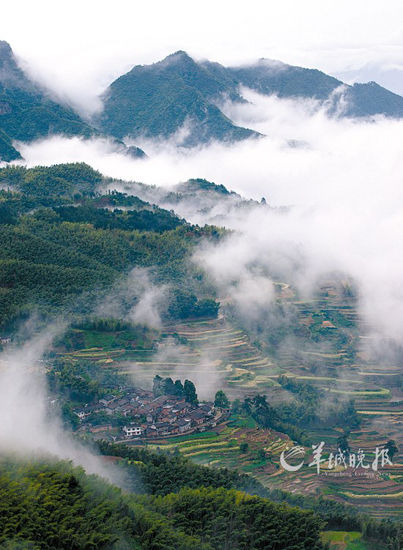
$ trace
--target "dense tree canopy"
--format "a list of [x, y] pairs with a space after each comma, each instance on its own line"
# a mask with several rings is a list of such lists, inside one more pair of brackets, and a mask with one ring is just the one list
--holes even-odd
[[[157, 284], [169, 283], [171, 291], [166, 310], [167, 317], [178, 318], [216, 316], [219, 305], [211, 295], [212, 289], [206, 283], [204, 274], [188, 261], [194, 247], [203, 239], [215, 238], [215, 228], [191, 226], [170, 212], [151, 205], [134, 197], [100, 194], [98, 189], [103, 181], [101, 174], [82, 162], [29, 169], [22, 167], [7, 167], [0, 170], [0, 184], [9, 189], [0, 191], [0, 238], [2, 245], [0, 252], [0, 326], [5, 326], [32, 307], [48, 312], [50, 307], [69, 307], [73, 297], [80, 296], [82, 307], [95, 301], [92, 295], [96, 293], [100, 300], [113, 284], [126, 276], [135, 267], [148, 269], [152, 280]], [[129, 203], [128, 210], [102, 207], [114, 200]], [[74, 299], [75, 307], [81, 302]]]

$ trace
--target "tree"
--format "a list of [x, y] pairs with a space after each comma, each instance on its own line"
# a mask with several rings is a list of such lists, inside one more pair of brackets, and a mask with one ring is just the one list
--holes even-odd
[[389, 458], [392, 459], [394, 455], [398, 452], [398, 448], [395, 441], [394, 440], [390, 440], [385, 444], [384, 448], [388, 451]]
[[194, 405], [198, 405], [198, 399], [195, 386], [194, 386], [193, 382], [189, 381], [190, 380], [185, 380], [184, 385], [184, 393], [186, 401]]
[[163, 390], [163, 381], [164, 381], [162, 377], [158, 375], [156, 375], [153, 380], [153, 392], [156, 397], [163, 395], [164, 391]]
[[175, 392], [174, 394], [179, 397], [182, 397], [184, 393], [184, 390], [182, 382], [179, 379], [175, 381], [174, 386], [175, 386], [174, 391]]
[[245, 454], [248, 451], [249, 447], [248, 443], [246, 442], [244, 442], [240, 444], [240, 449], [241, 453]]
[[164, 395], [175, 395], [176, 393], [176, 388], [172, 379], [173, 378], [167, 377], [163, 382], [163, 391]]
[[348, 453], [350, 453], [350, 446], [348, 440], [348, 435], [350, 435], [346, 432], [344, 432], [343, 435], [340, 436], [337, 441], [338, 448], [342, 451]]
[[229, 408], [230, 404], [228, 399], [225, 393], [221, 390], [220, 390], [216, 392], [215, 397], [214, 406], [218, 408], [225, 408], [225, 409]]

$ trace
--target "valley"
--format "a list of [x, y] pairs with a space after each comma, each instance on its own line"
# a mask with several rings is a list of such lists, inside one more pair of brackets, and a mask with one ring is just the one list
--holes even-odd
[[[193, 320], [163, 326], [160, 334], [149, 348], [139, 349], [116, 348], [116, 337], [120, 338], [119, 333], [103, 335], [85, 334], [85, 341], [99, 345], [95, 348], [82, 349], [66, 354], [72, 360], [86, 360], [94, 363], [99, 369], [110, 370], [139, 387], [150, 388], [155, 375], [183, 380], [187, 378], [195, 382], [199, 397], [212, 401], [216, 390], [221, 389], [228, 395], [235, 408], [228, 419], [214, 427], [187, 435], [155, 438], [145, 443], [148, 449], [175, 450], [199, 464], [217, 467], [225, 467], [251, 474], [270, 490], [279, 489], [292, 493], [316, 496], [321, 494], [336, 501], [351, 505], [377, 518], [399, 516], [402, 498], [401, 481], [403, 474], [402, 455], [394, 455], [393, 466], [387, 466], [377, 472], [348, 469], [344, 472], [333, 472], [324, 467], [320, 475], [306, 464], [302, 470], [296, 473], [285, 471], [279, 463], [280, 453], [293, 443], [289, 436], [276, 430], [263, 428], [238, 405], [246, 397], [257, 394], [266, 394], [270, 403], [282, 402], [284, 391], [278, 381], [280, 376], [311, 384], [327, 393], [354, 400], [361, 426], [349, 430], [348, 437], [351, 448], [356, 452], [361, 448], [371, 463], [376, 447], [381, 447], [389, 440], [394, 440], [402, 448], [402, 424], [403, 404], [397, 380], [400, 372], [397, 366], [377, 365], [364, 359], [357, 363], [357, 354], [345, 349], [331, 349], [332, 353], [306, 352], [290, 348], [276, 356], [267, 354], [258, 343], [251, 342], [245, 330], [228, 319], [224, 313], [216, 319]], [[307, 316], [332, 317], [335, 324], [321, 320], [321, 330], [339, 331], [348, 320], [359, 318], [353, 300], [341, 299], [334, 291], [317, 302], [295, 303], [299, 313], [299, 324], [304, 327]], [[337, 425], [332, 428], [309, 426], [302, 428], [311, 444], [325, 441], [327, 449], [336, 447], [343, 429]], [[142, 445], [144, 440], [136, 438], [131, 444]], [[114, 338], [110, 346], [101, 345], [107, 339]], [[292, 302], [292, 297], [288, 294], [286, 300]], [[105, 432], [103, 436], [111, 438], [111, 434]], [[335, 323], [336, 314], [340, 324]]]

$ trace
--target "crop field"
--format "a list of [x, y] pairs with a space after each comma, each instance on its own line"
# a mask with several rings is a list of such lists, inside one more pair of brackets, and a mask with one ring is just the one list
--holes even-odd
[[[223, 389], [232, 400], [259, 393], [268, 395], [268, 401], [281, 402], [282, 390], [276, 379], [281, 374], [314, 385], [342, 399], [354, 399], [362, 424], [348, 435], [353, 451], [363, 450], [371, 463], [376, 446], [381, 447], [391, 438], [403, 449], [403, 397], [396, 382], [401, 368], [392, 364], [382, 365], [368, 359], [366, 351], [355, 352], [351, 342], [364, 346], [370, 341], [353, 328], [359, 320], [355, 304], [333, 292], [316, 300], [292, 302], [298, 311], [301, 325], [307, 326], [319, 343], [310, 349], [293, 349], [291, 343], [274, 357], [264, 352], [264, 348], [252, 342], [245, 331], [232, 323], [222, 314], [219, 318], [185, 322], [164, 326], [159, 337], [134, 346], [126, 334], [113, 335], [103, 339], [93, 332], [83, 338], [86, 347], [65, 353], [73, 360], [86, 359], [105, 369], [112, 369], [123, 375], [129, 375], [138, 386], [149, 387], [155, 374], [194, 381], [201, 397], [212, 397], [218, 389]], [[153, 442], [151, 448], [175, 449], [197, 463], [214, 466], [225, 466], [252, 474], [266, 486], [307, 494], [325, 494], [338, 501], [351, 504], [379, 518], [400, 515], [402, 507], [403, 456], [395, 456], [391, 466], [360, 476], [348, 471], [338, 477], [325, 470], [319, 475], [306, 465], [299, 472], [285, 472], [279, 464], [281, 450], [293, 444], [286, 435], [258, 427], [252, 419], [244, 416], [232, 416], [229, 421], [210, 432], [186, 435]], [[324, 441], [327, 447], [336, 445], [340, 430], [323, 427], [306, 431], [313, 444]], [[360, 541], [348, 540], [334, 548], [365, 548]], [[281, 286], [281, 294], [288, 303], [294, 299], [289, 286]], [[338, 339], [338, 331], [352, 330], [349, 339]]]
[[326, 531], [322, 533], [322, 541], [330, 543], [330, 550], [376, 550], [372, 543], [370, 546], [369, 543], [362, 540], [362, 534], [359, 532], [331, 531]]
[[[232, 468], [248, 473], [253, 473], [256, 477], [269, 475], [277, 471], [279, 467], [277, 463], [279, 454], [289, 443], [289, 439], [285, 436], [274, 431], [261, 429], [256, 424], [250, 417], [238, 415], [232, 415], [228, 421], [218, 426], [214, 432], [208, 432], [197, 434], [191, 434], [180, 437], [163, 439], [156, 441], [146, 447], [152, 449], [160, 448], [172, 451], [176, 450], [199, 464]], [[260, 450], [265, 450], [266, 458], [262, 458]], [[240, 447], [247, 444], [246, 449]]]

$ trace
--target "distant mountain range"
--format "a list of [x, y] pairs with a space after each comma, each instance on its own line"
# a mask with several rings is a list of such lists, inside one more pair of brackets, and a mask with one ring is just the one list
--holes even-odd
[[100, 192], [106, 188], [111, 191], [118, 189], [129, 195], [134, 195], [143, 201], [151, 204], [155, 204], [168, 211], [173, 211], [182, 218], [186, 219], [191, 222], [202, 226], [206, 223], [212, 225], [222, 225], [224, 219], [226, 224], [231, 218], [238, 219], [240, 215], [245, 214], [251, 209], [255, 209], [259, 206], [268, 208], [264, 196], [259, 203], [252, 199], [246, 199], [235, 192], [229, 190], [224, 186], [202, 179], [191, 179], [168, 188], [149, 185], [140, 182], [117, 180], [111, 177], [108, 182], [105, 178], [98, 190]]
[[[14, 145], [14, 141], [29, 142], [42, 137], [56, 134], [68, 136], [79, 136], [87, 138], [100, 134], [98, 130], [92, 125], [83, 120], [72, 108], [53, 99], [50, 92], [34, 83], [18, 66], [11, 48], [7, 42], [0, 41], [0, 159], [7, 162], [22, 158], [19, 152]], [[135, 157], [145, 156], [141, 149], [134, 147], [127, 147], [121, 142], [116, 140], [116, 149]]]
[[28, 141], [54, 134], [70, 136], [107, 136], [115, 138], [117, 148], [135, 157], [144, 156], [144, 151], [135, 147], [126, 148], [122, 140], [128, 138], [132, 141], [142, 137], [166, 139], [176, 135], [178, 145], [190, 147], [216, 140], [230, 142], [256, 137], [261, 135], [251, 129], [239, 127], [219, 109], [223, 98], [240, 103], [247, 101], [241, 96], [243, 86], [265, 95], [276, 95], [281, 98], [295, 98], [316, 99], [332, 116], [367, 117], [378, 115], [403, 118], [403, 98], [373, 82], [350, 86], [318, 70], [292, 66], [276, 61], [262, 59], [252, 65], [237, 67], [228, 67], [208, 61], [196, 62], [185, 51], [179, 51], [152, 65], [136, 66], [113, 82], [103, 94], [104, 110], [89, 123], [85, 121], [71, 108], [53, 99], [50, 93], [37, 85], [19, 68], [9, 44], [0, 41], [0, 160], [10, 161], [21, 157], [15, 146], [14, 141]]

